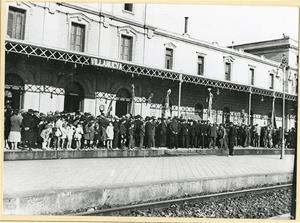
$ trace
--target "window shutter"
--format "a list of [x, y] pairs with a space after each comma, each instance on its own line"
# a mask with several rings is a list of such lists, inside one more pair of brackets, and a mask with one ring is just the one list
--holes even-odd
[[22, 18], [20, 14], [18, 13], [16, 13], [16, 38], [18, 39], [22, 39]]
[[9, 11], [8, 16], [7, 32], [7, 35], [12, 38], [13, 30], [13, 12]]
[[84, 49], [85, 37], [85, 26], [82, 26], [81, 29], [81, 50], [83, 53]]
[[120, 53], [120, 57], [123, 61], [124, 57], [124, 38], [125, 37], [121, 36], [121, 47], [120, 45], [121, 49]]
[[71, 33], [70, 48], [73, 50], [75, 50], [75, 28], [73, 24], [72, 23], [71, 29]]

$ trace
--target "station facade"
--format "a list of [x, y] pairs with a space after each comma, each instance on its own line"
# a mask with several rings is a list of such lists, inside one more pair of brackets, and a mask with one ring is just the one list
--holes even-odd
[[147, 24], [147, 16], [156, 16], [147, 12], [147, 5], [143, 4], [61, 3], [38, 3], [10, 2], [6, 8], [8, 14], [7, 33], [5, 44], [6, 58], [5, 63], [5, 99], [14, 109], [33, 109], [44, 113], [58, 111], [74, 112], [79, 111], [98, 115], [100, 107], [106, 114], [121, 116], [130, 112], [132, 107], [135, 115], [150, 116], [161, 116], [167, 91], [171, 88], [170, 101], [172, 116], [182, 115], [207, 120], [208, 114], [209, 91], [213, 94], [212, 105], [212, 120], [218, 123], [228, 122], [263, 125], [274, 122], [281, 127], [283, 96], [283, 71], [279, 65], [283, 53], [288, 57], [288, 69], [285, 73], [286, 122], [288, 129], [296, 125], [298, 48], [298, 43], [286, 36], [281, 39], [228, 47], [223, 47], [215, 43], [204, 42], [190, 37], [187, 31], [188, 19], [183, 34], [172, 33]]

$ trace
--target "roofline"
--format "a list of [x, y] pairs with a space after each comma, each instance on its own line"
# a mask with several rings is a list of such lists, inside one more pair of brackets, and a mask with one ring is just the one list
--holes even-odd
[[[298, 45], [298, 41], [292, 38], [288, 37], [283, 37], [285, 38], [273, 39], [265, 40], [261, 41], [251, 42], [241, 44], [231, 45], [226, 47], [236, 47], [248, 45], [252, 44], [256, 44], [270, 42], [275, 41], [286, 40], [284, 39], [295, 41]], [[286, 44], [290, 44], [289, 42]]]

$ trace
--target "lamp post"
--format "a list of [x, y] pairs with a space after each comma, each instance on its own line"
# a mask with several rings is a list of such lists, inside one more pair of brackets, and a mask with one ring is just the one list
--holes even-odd
[[180, 113], [181, 99], [181, 90], [183, 79], [182, 78], [182, 74], [179, 74], [179, 84], [178, 99], [178, 117], [180, 117]]
[[282, 68], [282, 80], [283, 102], [282, 119], [282, 143], [281, 154], [280, 159], [283, 159], [284, 155], [285, 143], [285, 81], [286, 71], [288, 67], [288, 61], [287, 57], [283, 54], [280, 65], [280, 68]]

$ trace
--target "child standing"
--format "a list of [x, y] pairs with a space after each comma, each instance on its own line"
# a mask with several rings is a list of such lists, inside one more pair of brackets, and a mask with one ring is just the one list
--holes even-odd
[[73, 137], [75, 129], [75, 127], [73, 125], [69, 124], [68, 123], [66, 128], [67, 142], [67, 149], [71, 149]]
[[76, 149], [80, 149], [81, 147], [81, 142], [83, 131], [81, 124], [77, 124], [77, 126], [75, 130], [74, 139], [76, 143]]
[[107, 149], [112, 149], [112, 143], [114, 136], [114, 131], [112, 122], [109, 122], [109, 124], [106, 129], [107, 138], [107, 142], [106, 143]]
[[42, 148], [43, 150], [50, 149], [50, 145], [52, 133], [52, 127], [49, 123], [48, 125], [46, 125], [45, 129], [42, 130], [40, 135], [43, 140], [42, 144]]
[[129, 149], [133, 149], [135, 147], [134, 132], [135, 129], [133, 128], [135, 127], [133, 121], [130, 125], [128, 133], [129, 135], [129, 140], [128, 147]]
[[61, 148], [62, 150], [65, 149], [65, 142], [67, 137], [66, 132], [66, 123], [63, 123], [60, 129], [61, 131]]

